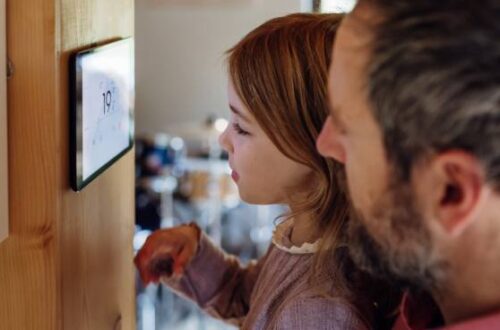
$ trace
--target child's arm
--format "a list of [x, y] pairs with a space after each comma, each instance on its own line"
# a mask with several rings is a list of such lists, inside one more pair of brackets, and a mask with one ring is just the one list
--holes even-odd
[[242, 267], [235, 257], [226, 254], [212, 243], [196, 226], [181, 226], [157, 231], [150, 236], [134, 260], [145, 284], [160, 280], [179, 293], [195, 301], [199, 306], [212, 315], [221, 319], [237, 321], [248, 313], [250, 296], [257, 278], [264, 258], [256, 262], [252, 262], [246, 267]]
[[187, 267], [182, 277], [162, 277], [162, 281], [177, 292], [193, 300], [202, 308], [212, 316], [237, 323], [248, 313], [251, 294], [258, 276], [265, 257], [257, 261], [250, 262], [248, 266], [243, 267], [236, 257], [225, 253], [213, 243], [206, 235], [202, 233], [200, 239], [197, 253]]

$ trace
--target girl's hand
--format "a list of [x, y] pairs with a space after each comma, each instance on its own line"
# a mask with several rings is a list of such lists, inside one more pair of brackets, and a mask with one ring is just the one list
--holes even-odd
[[148, 237], [145, 243], [134, 258], [134, 262], [139, 271], [142, 280], [145, 285], [149, 284], [150, 282], [157, 283], [162, 276], [182, 275], [187, 264], [191, 261], [197, 250], [200, 233], [200, 229], [195, 225], [190, 224], [156, 231]]

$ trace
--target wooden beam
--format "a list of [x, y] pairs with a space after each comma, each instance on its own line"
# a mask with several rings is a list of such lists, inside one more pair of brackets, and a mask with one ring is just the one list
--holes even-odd
[[7, 108], [7, 102], [6, 81], [7, 77], [6, 68], [7, 64], [6, 53], [6, 5], [5, 0], [0, 0], [0, 243], [7, 238], [9, 230], [9, 215], [8, 192], [8, 186], [9, 182], [8, 177], [8, 141]]

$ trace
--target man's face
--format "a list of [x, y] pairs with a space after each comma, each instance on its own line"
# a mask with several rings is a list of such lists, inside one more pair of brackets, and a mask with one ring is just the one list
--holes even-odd
[[346, 17], [338, 30], [329, 77], [329, 93], [331, 113], [317, 142], [318, 149], [322, 155], [333, 158], [344, 164], [353, 211], [349, 232], [353, 256], [360, 266], [370, 271], [425, 287], [432, 286], [438, 273], [438, 261], [434, 258], [430, 234], [426, 228], [415, 197], [411, 184], [399, 180], [387, 156], [384, 146], [382, 132], [373, 115], [368, 93], [368, 64], [371, 56], [372, 36], [370, 25], [375, 23], [376, 13], [372, 8], [363, 4], [357, 6], [353, 12]]

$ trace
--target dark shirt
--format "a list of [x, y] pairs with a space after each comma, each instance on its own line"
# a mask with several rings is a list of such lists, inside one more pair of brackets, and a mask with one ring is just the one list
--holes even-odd
[[400, 313], [394, 325], [393, 330], [420, 330], [433, 328], [443, 330], [493, 330], [500, 329], [500, 311], [465, 321], [449, 325], [445, 325], [438, 307], [429, 295], [421, 294], [416, 296], [406, 293], [403, 298], [400, 308]]

